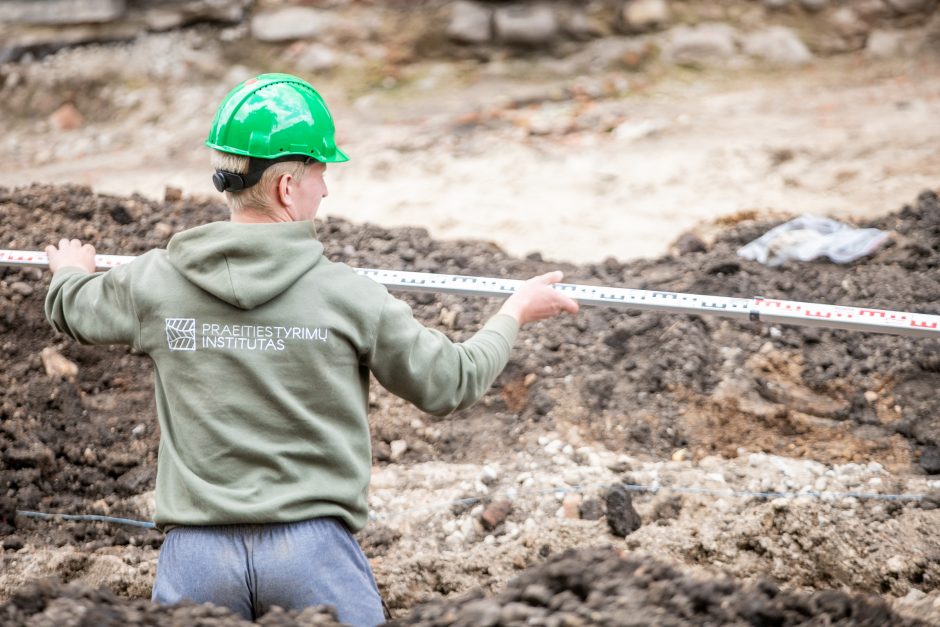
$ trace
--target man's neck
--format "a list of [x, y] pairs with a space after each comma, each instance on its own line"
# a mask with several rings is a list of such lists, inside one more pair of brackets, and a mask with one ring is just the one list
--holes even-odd
[[230, 221], [234, 223], [251, 224], [257, 224], [287, 222], [294, 221], [291, 217], [285, 210], [281, 209], [273, 211], [261, 211], [249, 208], [231, 212], [230, 217]]

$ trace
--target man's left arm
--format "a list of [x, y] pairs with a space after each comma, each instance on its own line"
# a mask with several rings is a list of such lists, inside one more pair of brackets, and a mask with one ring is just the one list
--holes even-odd
[[46, 247], [50, 268], [54, 273], [45, 302], [45, 313], [48, 320], [56, 329], [85, 344], [100, 344], [119, 343], [137, 346], [139, 342], [139, 323], [131, 287], [131, 265], [117, 267], [106, 272], [95, 272], [94, 248], [89, 245], [83, 245], [77, 240], [62, 240], [58, 246]]

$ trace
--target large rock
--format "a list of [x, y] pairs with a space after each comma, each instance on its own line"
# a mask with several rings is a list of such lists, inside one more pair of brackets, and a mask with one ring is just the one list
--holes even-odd
[[865, 51], [866, 56], [873, 58], [887, 58], [914, 54], [924, 43], [924, 36], [923, 32], [874, 30], [869, 35], [866, 42]]
[[560, 32], [560, 26], [554, 11], [546, 5], [538, 4], [536, 5], [518, 5], [497, 9], [494, 14], [494, 26], [497, 39], [505, 43], [537, 46], [551, 43]]
[[743, 48], [746, 54], [776, 65], [787, 66], [797, 66], [805, 64], [811, 60], [813, 55], [808, 48], [791, 29], [780, 26], [776, 26], [750, 34], [744, 39]]
[[449, 38], [457, 42], [470, 44], [485, 43], [491, 40], [493, 36], [492, 29], [493, 11], [474, 2], [461, 0], [451, 5], [450, 21], [445, 32]]
[[736, 32], [734, 28], [726, 24], [720, 23], [705, 23], [694, 27], [681, 26], [671, 30], [663, 51], [664, 58], [675, 63], [684, 64], [705, 64], [727, 59], [736, 53]]
[[670, 17], [669, 8], [665, 0], [632, 0], [623, 7], [621, 14], [623, 24], [625, 29], [631, 32], [642, 32], [651, 30], [661, 27], [667, 23]]
[[201, 0], [184, 2], [179, 0], [172, 0], [163, 2], [153, 1], [142, 7], [141, 18], [150, 30], [157, 31], [169, 30], [182, 27], [197, 22], [213, 22], [227, 24], [239, 24], [245, 19], [245, 7], [252, 0]]
[[16, 1], [6, 0], [0, 2], [0, 22], [40, 25], [55, 25], [109, 22], [122, 17], [126, 8], [126, 0], [20, 0]]
[[932, 475], [940, 474], [940, 449], [936, 446], [926, 446], [921, 450], [920, 464], [925, 472]]
[[326, 33], [333, 24], [331, 17], [327, 12], [307, 7], [288, 7], [277, 10], [263, 12], [254, 16], [251, 21], [251, 33], [254, 38], [264, 42], [281, 42], [299, 39], [307, 39], [319, 37]]
[[841, 7], [832, 14], [829, 19], [830, 23], [835, 31], [840, 35], [844, 37], [853, 37], [867, 34], [869, 27], [851, 7]]
[[615, 484], [609, 488], [606, 497], [606, 509], [607, 521], [612, 533], [619, 537], [625, 537], [640, 528], [642, 524], [642, 520], [633, 505], [631, 492], [621, 484]]

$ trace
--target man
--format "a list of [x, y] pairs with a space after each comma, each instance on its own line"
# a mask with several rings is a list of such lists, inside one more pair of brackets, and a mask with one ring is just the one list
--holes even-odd
[[46, 249], [53, 276], [46, 302], [46, 315], [57, 329], [84, 343], [125, 343], [149, 355], [154, 363], [156, 405], [161, 431], [156, 488], [156, 523], [168, 532], [160, 554], [152, 599], [163, 604], [189, 600], [227, 606], [247, 619], [257, 618], [274, 605], [292, 609], [322, 604], [335, 605], [340, 620], [359, 626], [383, 622], [382, 604], [371, 569], [352, 534], [366, 524], [371, 455], [367, 417], [369, 372], [387, 389], [439, 417], [476, 403], [504, 367], [519, 326], [563, 312], [576, 313], [578, 304], [549, 287], [562, 278], [559, 271], [528, 280], [472, 338], [460, 345], [416, 322], [408, 305], [390, 296], [383, 286], [325, 258], [312, 221], [328, 191], [323, 177], [328, 164], [349, 160], [335, 144], [333, 121], [321, 97], [308, 83], [289, 75], [267, 73], [237, 86], [220, 105], [206, 143], [213, 151], [214, 185], [226, 195], [231, 221], [207, 224], [174, 235], [166, 250], [154, 250], [106, 273], [94, 273], [94, 248], [69, 239]]

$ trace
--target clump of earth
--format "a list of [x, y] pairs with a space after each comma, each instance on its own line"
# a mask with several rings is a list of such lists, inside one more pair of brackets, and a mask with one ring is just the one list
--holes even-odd
[[[908, 624], [940, 618], [940, 540], [937, 536], [940, 480], [940, 344], [932, 339], [586, 307], [578, 315], [539, 323], [523, 330], [507, 368], [480, 404], [445, 420], [433, 420], [375, 386], [371, 402], [374, 474], [370, 504], [374, 517], [360, 536], [387, 601], [403, 624], [486, 624], [481, 617], [511, 624], [580, 624], [628, 613], [644, 624], [752, 623], [797, 624], [800, 616], [827, 616], [831, 624]], [[173, 620], [236, 620], [215, 609], [157, 609], [146, 606], [161, 534], [138, 527], [28, 518], [16, 510], [150, 518], [158, 439], [149, 359], [124, 347], [86, 347], [56, 334], [44, 319], [42, 303], [48, 279], [40, 269], [0, 268], [0, 339], [5, 365], [0, 374], [0, 583], [1, 615], [15, 621], [58, 610], [64, 616], [133, 615], [140, 624], [166, 624]], [[423, 228], [388, 229], [331, 218], [317, 226], [330, 259], [356, 266], [520, 279], [561, 268], [568, 282], [728, 296], [776, 298], [939, 314], [940, 201], [927, 190], [895, 213], [858, 223], [892, 232], [889, 243], [866, 258], [841, 266], [822, 260], [771, 268], [739, 257], [735, 250], [781, 222], [751, 212], [724, 219], [677, 241], [674, 254], [650, 260], [575, 265], [531, 255], [515, 258], [489, 242], [433, 240]], [[96, 194], [84, 187], [35, 185], [0, 191], [5, 248], [35, 250], [62, 236], [81, 237], [106, 254], [137, 254], [166, 244], [174, 232], [227, 216], [218, 203], [187, 199], [168, 202]], [[500, 306], [493, 299], [403, 294], [421, 321], [459, 341], [470, 336]], [[628, 486], [639, 525], [618, 531], [610, 496], [614, 486]], [[282, 624], [329, 624], [329, 612], [281, 613]]]

